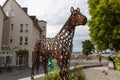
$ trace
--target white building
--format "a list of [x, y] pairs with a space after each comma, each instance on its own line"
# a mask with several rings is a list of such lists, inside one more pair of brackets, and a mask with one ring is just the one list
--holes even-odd
[[[5, 37], [9, 37], [7, 36], [8, 34], [8, 30], [6, 30], [6, 29], [9, 24], [9, 19], [5, 14], [1, 6], [0, 7], [0, 66], [4, 66], [2, 65], [7, 62], [8, 63], [9, 63], [13, 64], [11, 63], [12, 53], [9, 47], [8, 46], [4, 46], [4, 45], [8, 45], [7, 44], [6, 40], [8, 38]], [[4, 34], [4, 38], [7, 38], [5, 40], [3, 40], [3, 36]], [[6, 43], [4, 43], [5, 41]]]
[[[23, 65], [27, 65], [31, 66], [32, 62], [32, 53], [34, 50], [34, 46], [37, 40], [41, 39], [42, 37], [42, 39], [46, 37], [46, 23], [48, 22], [41, 20], [42, 21], [38, 21], [35, 16], [29, 16], [27, 13], [27, 8], [23, 8], [14, 0], [6, 0], [5, 4], [3, 5], [3, 9], [6, 14], [10, 19], [9, 26], [7, 26], [8, 34], [6, 38], [4, 35], [6, 34], [3, 34], [3, 38], [3, 39], [7, 41], [2, 43], [4, 43], [11, 49], [13, 53], [12, 54], [12, 65], [18, 65], [22, 64]], [[19, 56], [21, 55], [16, 55], [15, 51], [17, 51], [18, 50], [28, 50], [28, 52], [29, 52], [27, 57]]]
[[2, 36], [3, 24], [5, 15], [0, 5], [0, 51], [1, 53], [1, 48]]

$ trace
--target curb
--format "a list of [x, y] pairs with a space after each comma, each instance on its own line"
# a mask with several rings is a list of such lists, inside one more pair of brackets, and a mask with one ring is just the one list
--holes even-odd
[[[92, 65], [79, 65], [75, 67], [77, 68], [81, 68], [83, 69], [88, 68], [95, 67], [104, 66], [101, 64], [96, 64]], [[37, 79], [41, 78], [45, 76], [45, 74], [41, 74], [39, 75], [35, 75], [34, 78], [35, 80], [39, 80]], [[25, 77], [27, 78], [17, 79], [20, 80], [31, 80], [31, 77]], [[73, 71], [74, 67], [70, 67], [70, 70]]]

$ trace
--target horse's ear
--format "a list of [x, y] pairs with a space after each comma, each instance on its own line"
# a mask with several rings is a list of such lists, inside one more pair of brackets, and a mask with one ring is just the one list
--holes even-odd
[[81, 9], [77, 8], [78, 11], [81, 11], [79, 10]]
[[74, 10], [74, 9], [72, 6], [70, 10], [71, 12], [71, 14]]

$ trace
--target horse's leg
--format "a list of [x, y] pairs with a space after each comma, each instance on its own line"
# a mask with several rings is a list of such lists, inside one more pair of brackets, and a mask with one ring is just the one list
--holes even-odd
[[70, 63], [68, 59], [64, 59], [60, 61], [57, 61], [58, 67], [59, 65], [60, 70], [59, 75], [60, 73], [60, 80], [69, 80], [69, 71]]
[[31, 76], [31, 80], [34, 80], [34, 70], [36, 66], [37, 62], [37, 53], [35, 53], [33, 57], [32, 66]]
[[37, 55], [36, 65], [36, 69], [37, 75], [39, 72], [40, 60], [39, 55]]
[[70, 64], [69, 59], [63, 60], [65, 61], [64, 65], [65, 63], [64, 70], [65, 75], [63, 76], [65, 76], [65, 80], [69, 80], [69, 74]]
[[48, 58], [44, 57], [43, 58], [43, 63], [44, 73], [47, 74], [48, 74]]
[[63, 73], [63, 66], [61, 61], [57, 61], [58, 66], [60, 70], [59, 72], [60, 78], [60, 80], [64, 80]]

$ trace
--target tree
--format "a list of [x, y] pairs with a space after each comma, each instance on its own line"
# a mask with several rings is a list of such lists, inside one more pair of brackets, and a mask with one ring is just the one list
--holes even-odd
[[94, 49], [94, 46], [90, 40], [86, 40], [82, 42], [83, 46], [82, 44], [83, 51], [82, 49], [83, 54], [87, 55], [86, 56], [92, 52], [90, 51], [94, 51], [95, 47]]
[[91, 40], [95, 46], [96, 46], [98, 50], [103, 51], [101, 50], [112, 49], [112, 48], [116, 51], [120, 50], [120, 0], [88, 0], [89, 8], [89, 12], [91, 16], [91, 19], [89, 20], [89, 24], [88, 24], [90, 28], [89, 31], [90, 29], [90, 36]]
[[29, 50], [19, 50], [17, 51], [16, 52], [17, 56], [27, 57], [29, 52], [27, 51]]

